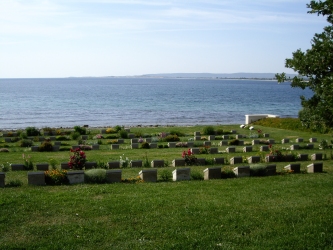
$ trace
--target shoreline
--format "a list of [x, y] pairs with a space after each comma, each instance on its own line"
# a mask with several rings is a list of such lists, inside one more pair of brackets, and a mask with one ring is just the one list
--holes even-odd
[[[193, 124], [195, 125], [185, 124], [182, 125], [178, 124], [165, 124], [145, 125], [140, 125], [142, 124], [134, 125], [130, 125], [126, 126], [124, 125], [120, 125], [118, 126], [125, 128], [149, 128], [170, 127], [185, 127], [206, 126], [234, 126], [239, 125], [238, 123], [222, 124], [223, 123], [212, 124], [206, 123], [208, 124]], [[28, 126], [24, 128], [0, 128], [0, 132], [4, 132], [17, 131], [24, 130], [29, 127], [35, 127], [36, 129], [43, 130], [44, 128], [61, 129], [74, 129], [74, 126], [78, 126], [83, 127], [87, 129], [101, 129], [110, 128], [114, 127], [118, 125], [108, 126], [100, 126], [80, 125], [75, 125], [73, 126], [67, 126], [61, 127], [63, 126], [50, 127], [46, 126], [42, 127], [32, 126]]]

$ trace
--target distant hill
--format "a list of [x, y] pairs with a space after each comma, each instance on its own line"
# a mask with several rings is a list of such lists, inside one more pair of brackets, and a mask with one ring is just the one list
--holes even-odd
[[[239, 79], [243, 78], [258, 79], [274, 79], [275, 77], [275, 73], [229, 73], [231, 74], [225, 73], [166, 73], [162, 74], [148, 74], [137, 76], [138, 77], [142, 77], [163, 78], [220, 78]], [[293, 77], [298, 75], [296, 74], [287, 74], [286, 73], [287, 77]]]

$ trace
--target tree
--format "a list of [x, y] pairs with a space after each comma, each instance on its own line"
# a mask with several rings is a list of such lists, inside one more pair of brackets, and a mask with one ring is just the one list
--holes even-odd
[[333, 126], [333, 74], [332, 70], [333, 66], [333, 0], [328, 0], [324, 1], [312, 1], [306, 6], [311, 9], [308, 13], [326, 16], [329, 25], [324, 28], [322, 33], [316, 33], [311, 42], [311, 48], [304, 52], [299, 49], [291, 54], [294, 56], [290, 59], [286, 59], [285, 64], [286, 68], [291, 68], [299, 75], [291, 79], [286, 77], [285, 73], [275, 75], [279, 83], [287, 80], [291, 82], [291, 86], [301, 88], [303, 89], [308, 88], [312, 90], [314, 94], [311, 98], [307, 99], [303, 96], [301, 96], [301, 102], [302, 108], [299, 112], [299, 118], [304, 126], [313, 130], [324, 132], [332, 130]]

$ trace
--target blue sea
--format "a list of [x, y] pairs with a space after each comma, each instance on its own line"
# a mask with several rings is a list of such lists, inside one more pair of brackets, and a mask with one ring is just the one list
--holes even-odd
[[251, 80], [212, 79], [154, 78], [111, 78], [67, 78], [45, 79], [0, 79], [0, 129], [17, 129], [32, 126], [40, 128], [47, 127], [68, 127], [88, 125], [92, 127], [113, 126], [117, 125], [130, 126], [168, 125], [225, 124], [244, 124], [246, 114], [274, 114], [283, 117], [297, 117], [298, 112], [301, 108], [299, 95], [308, 97], [312, 95], [311, 91], [291, 87], [289, 83], [279, 84], [275, 81]]

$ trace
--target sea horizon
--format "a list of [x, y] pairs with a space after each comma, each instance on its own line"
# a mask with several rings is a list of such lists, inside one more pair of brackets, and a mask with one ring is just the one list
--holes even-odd
[[0, 121], [0, 130], [22, 129], [28, 127], [52, 127], [56, 128], [88, 125], [90, 127], [107, 127], [119, 125], [127, 127], [142, 126], [176, 126], [244, 124], [246, 114], [271, 114], [283, 117], [296, 117], [301, 107], [299, 96], [302, 94], [308, 97], [312, 92], [293, 88], [287, 83], [279, 84], [275, 81], [268, 80], [242, 79], [163, 78], [129, 77], [70, 77], [66, 78], [34, 78], [0, 79], [1, 116]]

